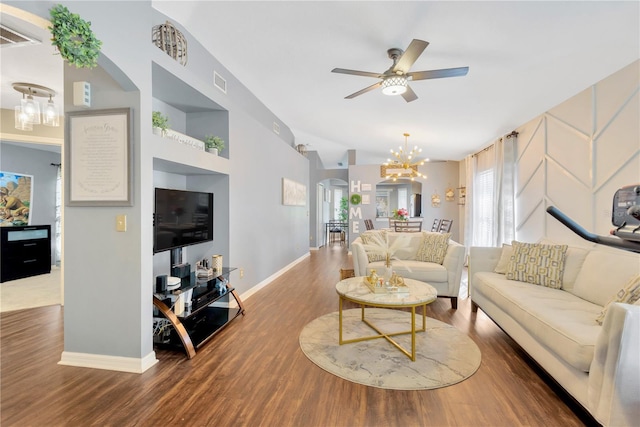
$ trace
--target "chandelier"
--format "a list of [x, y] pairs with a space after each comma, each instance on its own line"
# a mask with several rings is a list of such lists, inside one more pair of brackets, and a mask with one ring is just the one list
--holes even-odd
[[390, 150], [391, 153], [395, 158], [386, 160], [388, 161], [381, 166], [381, 177], [395, 181], [399, 178], [407, 178], [413, 181], [416, 177], [421, 178], [427, 178], [427, 176], [418, 171], [418, 167], [424, 164], [429, 159], [421, 160], [417, 160], [416, 157], [422, 150], [415, 145], [413, 149], [409, 150], [407, 140], [410, 135], [408, 133], [404, 133], [405, 140], [404, 147], [400, 146], [398, 151]]

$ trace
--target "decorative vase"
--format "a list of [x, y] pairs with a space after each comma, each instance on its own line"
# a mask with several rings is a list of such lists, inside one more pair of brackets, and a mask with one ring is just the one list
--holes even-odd
[[153, 127], [152, 130], [153, 130], [153, 134], [164, 137], [165, 135], [165, 131], [161, 128], [157, 127]]
[[217, 156], [218, 154], [218, 149], [216, 148], [206, 148], [206, 151], [212, 154]]
[[385, 266], [383, 269], [381, 276], [384, 280], [385, 284], [389, 281], [393, 274], [392, 266], [389, 254], [388, 255], [387, 253], [385, 262]]

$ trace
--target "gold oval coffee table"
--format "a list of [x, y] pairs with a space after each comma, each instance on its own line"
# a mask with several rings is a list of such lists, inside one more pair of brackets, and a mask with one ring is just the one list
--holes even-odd
[[[415, 362], [415, 333], [426, 331], [426, 305], [434, 301], [437, 297], [437, 290], [429, 284], [417, 280], [409, 279], [404, 279], [409, 292], [397, 293], [373, 293], [365, 283], [365, 277], [355, 277], [342, 280], [336, 284], [336, 290], [339, 296], [339, 345], [380, 338], [384, 338]], [[365, 317], [365, 307], [388, 308], [392, 309], [411, 308], [411, 330], [402, 332], [384, 333]], [[347, 340], [343, 340], [343, 326], [342, 321], [343, 301], [346, 300], [361, 305], [361, 320], [379, 334]], [[411, 352], [404, 348], [392, 338], [393, 336], [411, 334]], [[416, 308], [422, 306], [422, 328], [417, 330], [415, 324]]]

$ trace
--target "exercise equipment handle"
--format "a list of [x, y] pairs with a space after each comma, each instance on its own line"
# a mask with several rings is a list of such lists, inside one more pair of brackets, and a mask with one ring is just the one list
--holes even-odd
[[546, 210], [549, 214], [555, 218], [572, 231], [582, 238], [595, 243], [613, 247], [629, 251], [640, 253], [640, 242], [637, 242], [626, 240], [611, 236], [602, 236], [589, 232], [567, 216], [554, 206], [549, 206]]

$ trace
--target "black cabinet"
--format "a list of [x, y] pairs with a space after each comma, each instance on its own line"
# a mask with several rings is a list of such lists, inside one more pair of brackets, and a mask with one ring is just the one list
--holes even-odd
[[51, 269], [51, 227], [48, 225], [32, 226], [0, 227], [0, 244], [1, 248], [0, 261], [0, 282], [3, 282], [36, 275], [50, 273]]

